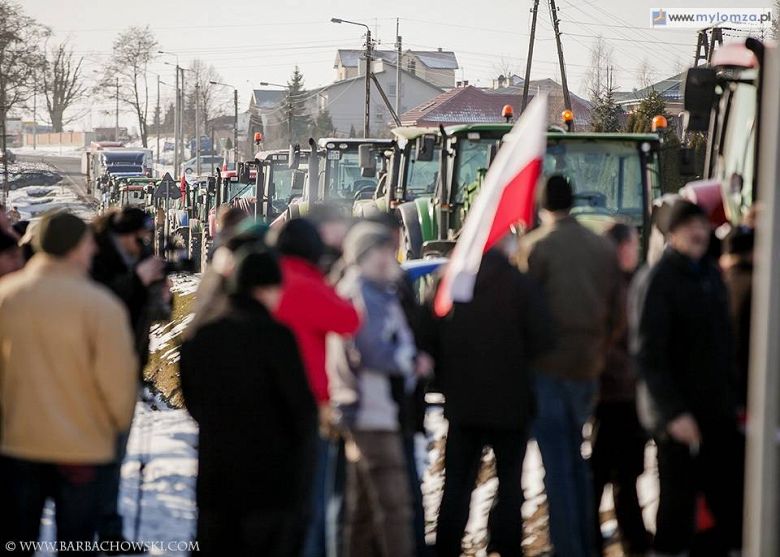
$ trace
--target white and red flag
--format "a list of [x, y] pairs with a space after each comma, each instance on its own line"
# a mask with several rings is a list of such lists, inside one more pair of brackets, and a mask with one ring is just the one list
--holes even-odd
[[536, 185], [541, 173], [546, 146], [547, 116], [547, 96], [539, 94], [535, 96], [512, 129], [504, 138], [503, 143], [486, 174], [483, 184], [468, 215], [434, 300], [434, 312], [440, 317], [447, 315], [455, 302], [469, 302], [473, 297], [474, 285], [483, 254], [507, 233], [512, 225], [519, 222], [529, 227], [532, 223]]

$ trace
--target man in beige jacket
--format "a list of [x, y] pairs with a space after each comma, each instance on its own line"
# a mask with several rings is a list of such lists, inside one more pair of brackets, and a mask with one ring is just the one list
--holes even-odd
[[99, 495], [107, 464], [114, 460], [116, 437], [130, 425], [137, 392], [137, 360], [125, 310], [109, 291], [87, 277], [96, 246], [87, 226], [81, 219], [64, 211], [45, 215], [39, 224], [36, 241], [36, 254], [25, 268], [0, 280], [0, 499], [7, 514], [0, 524], [0, 541], [3, 545], [38, 540], [40, 520], [46, 497], [55, 500], [57, 533], [59, 542], [93, 541], [99, 509]]

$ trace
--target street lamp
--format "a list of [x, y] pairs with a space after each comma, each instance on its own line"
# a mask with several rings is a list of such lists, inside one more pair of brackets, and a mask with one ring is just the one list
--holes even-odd
[[236, 171], [238, 168], [238, 96], [238, 91], [235, 86], [225, 83], [214, 81], [208, 82], [213, 85], [228, 87], [233, 89], [234, 111], [233, 145], [234, 157], [234, 161], [236, 165]]
[[[179, 59], [178, 54], [169, 51], [157, 50], [158, 54], [170, 56], [176, 59], [176, 65], [169, 62], [162, 62], [167, 65], [175, 66], [176, 73], [175, 76], [176, 90], [174, 120], [174, 174], [178, 173], [179, 166], [181, 161], [180, 156], [183, 158], [184, 150], [181, 144], [183, 140], [182, 127], [183, 117], [182, 119], [183, 105], [182, 93], [184, 86], [184, 79], [183, 72], [180, 71]], [[180, 74], [181, 72], [181, 82], [180, 79]]]
[[366, 30], [365, 59], [366, 57], [365, 80], [365, 103], [363, 135], [366, 139], [369, 135], [370, 109], [370, 82], [372, 58], [372, 47], [371, 30], [369, 26], [363, 23], [337, 18], [331, 18], [331, 23], [342, 24], [346, 24], [364, 27]]

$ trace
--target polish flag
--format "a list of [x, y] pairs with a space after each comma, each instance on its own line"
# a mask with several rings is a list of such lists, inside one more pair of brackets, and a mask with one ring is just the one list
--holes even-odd
[[474, 285], [483, 254], [496, 244], [509, 230], [512, 225], [519, 222], [527, 227], [532, 224], [536, 184], [541, 174], [546, 145], [547, 115], [547, 96], [539, 94], [535, 96], [513, 128], [503, 139], [503, 143], [486, 175], [480, 191], [468, 215], [434, 300], [434, 310], [437, 316], [444, 317], [452, 308], [454, 302], [469, 302], [473, 297]]
[[181, 196], [186, 199], [187, 189], [187, 185], [186, 176], [187, 175], [183, 174], [181, 176], [179, 188]]

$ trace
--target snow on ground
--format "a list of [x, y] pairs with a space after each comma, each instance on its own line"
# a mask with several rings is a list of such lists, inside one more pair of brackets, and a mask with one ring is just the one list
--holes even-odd
[[49, 156], [56, 155], [71, 158], [80, 158], [85, 149], [83, 147], [68, 145], [39, 145], [35, 148], [28, 146], [10, 149], [15, 155], [35, 156], [33, 155]]
[[[66, 209], [71, 211], [85, 219], [90, 220], [94, 217], [94, 207], [93, 202], [78, 195], [68, 180], [63, 178], [55, 169], [46, 163], [38, 162], [22, 162], [11, 166], [9, 179], [10, 189], [7, 206], [16, 207], [24, 220], [33, 220], [50, 209]], [[0, 182], [3, 180], [0, 174]]]

